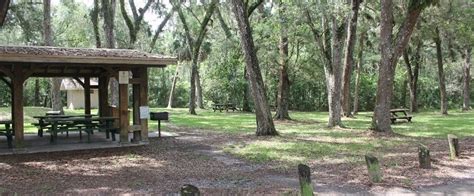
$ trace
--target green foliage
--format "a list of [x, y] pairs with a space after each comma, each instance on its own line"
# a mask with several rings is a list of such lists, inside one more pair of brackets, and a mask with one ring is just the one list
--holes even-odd
[[[255, 42], [268, 98], [271, 105], [276, 105], [276, 99], [279, 75], [279, 53], [278, 46], [282, 21], [287, 26], [289, 45], [288, 70], [290, 85], [289, 106], [291, 110], [310, 111], [325, 111], [328, 107], [323, 61], [304, 17], [300, 17], [302, 10], [308, 9], [317, 22], [315, 28], [322, 32], [321, 16], [333, 16], [341, 22], [351, 9], [344, 1], [322, 1], [316, 2], [294, 1], [283, 1], [285, 14], [281, 15], [279, 2], [266, 2], [263, 7], [258, 7], [250, 17]], [[465, 47], [474, 45], [473, 23], [474, 15], [473, 2], [468, 0], [450, 1], [424, 0], [420, 1], [408, 0], [395, 3], [395, 25], [399, 23], [407, 9], [428, 5], [412, 38], [424, 42], [422, 53], [423, 62], [419, 77], [418, 100], [421, 109], [433, 109], [439, 107], [439, 99], [435, 48], [432, 43], [435, 26], [441, 30], [443, 52], [449, 104], [449, 108], [457, 108], [461, 105], [462, 85], [462, 58], [460, 53]], [[220, 2], [219, 9], [222, 19], [221, 21], [215, 13], [208, 27], [199, 65], [205, 105], [209, 106], [214, 102], [232, 102], [242, 108], [248, 83], [244, 75], [245, 70], [234, 19], [229, 2]], [[378, 1], [363, 1], [357, 33], [368, 32], [364, 50], [359, 90], [360, 110], [371, 111], [374, 107], [378, 68], [377, 64], [380, 60], [378, 23], [379, 19]], [[93, 48], [95, 44], [89, 12], [92, 8], [80, 1], [68, 0], [53, 4], [53, 22], [54, 42], [59, 46]], [[0, 44], [17, 45], [42, 45], [42, 5], [40, 1], [18, 0], [13, 2], [5, 25], [1, 28]], [[158, 39], [153, 49], [156, 53], [179, 57], [181, 63], [173, 107], [185, 107], [189, 100], [189, 75], [190, 69], [188, 63], [190, 56], [182, 26], [176, 19], [176, 13]], [[164, 69], [150, 69], [149, 74], [150, 105], [156, 107], [166, 106], [176, 66], [172, 65]], [[136, 50], [150, 51], [149, 45], [157, 22], [149, 17], [162, 17], [171, 10], [169, 5], [160, 2], [154, 3], [147, 14], [137, 35]], [[393, 107], [408, 107], [408, 91], [405, 85], [406, 69], [401, 63], [397, 67], [395, 81]], [[205, 14], [206, 6], [194, 1], [186, 6], [185, 17], [193, 34], [199, 30], [198, 20]], [[116, 9], [115, 24], [115, 35], [118, 48], [127, 48], [129, 43], [128, 29], [118, 8]], [[32, 105], [34, 101], [34, 79], [25, 82], [25, 105]], [[10, 99], [9, 88], [0, 81], [0, 105], [9, 107]], [[41, 103], [49, 94], [49, 81], [41, 78], [40, 89]], [[99, 34], [103, 36], [103, 16], [99, 15]], [[354, 73], [350, 88], [354, 90]], [[231, 34], [226, 34], [225, 25]], [[360, 50], [356, 47], [355, 55]], [[430, 6], [436, 2], [438, 6]]]

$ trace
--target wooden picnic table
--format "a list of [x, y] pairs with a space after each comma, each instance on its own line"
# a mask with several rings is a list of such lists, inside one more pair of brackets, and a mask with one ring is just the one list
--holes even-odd
[[54, 144], [57, 142], [57, 136], [58, 132], [66, 131], [67, 135], [69, 131], [79, 131], [80, 139], [82, 139], [82, 131], [87, 132], [88, 142], [90, 142], [90, 136], [94, 130], [100, 130], [106, 131], [106, 136], [108, 140], [109, 136], [109, 133], [112, 132], [112, 140], [115, 141], [115, 133], [119, 130], [113, 127], [113, 122], [119, 118], [113, 117], [70, 117], [68, 118], [45, 118], [44, 121], [45, 123], [50, 124], [49, 131], [51, 135], [50, 142]]
[[408, 121], [410, 123], [413, 117], [414, 116], [409, 115], [408, 112], [409, 111], [408, 109], [400, 108], [398, 109], [391, 109], [390, 111], [391, 115], [391, 119], [392, 123], [395, 123], [397, 119], [404, 119]]
[[0, 135], [3, 135], [7, 137], [7, 140], [8, 148], [12, 148], [13, 146], [12, 142], [13, 140], [14, 133], [12, 129], [10, 128], [12, 124], [12, 121], [10, 120], [1, 120], [0, 123], [0, 125], [4, 125], [5, 127], [5, 129], [0, 129]]
[[233, 112], [237, 110], [236, 105], [237, 104], [229, 103], [224, 104], [216, 103], [218, 104], [213, 104], [213, 110], [214, 112], [218, 110], [221, 112], [224, 110], [226, 110], [226, 112], [229, 112], [227, 111], [232, 110]]

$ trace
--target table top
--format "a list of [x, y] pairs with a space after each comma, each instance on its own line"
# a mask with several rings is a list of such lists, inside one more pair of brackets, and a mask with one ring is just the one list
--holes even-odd
[[71, 121], [80, 122], [78, 121], [83, 122], [99, 121], [106, 120], [104, 121], [112, 120], [116, 120], [119, 118], [115, 117], [70, 117], [68, 118], [49, 118], [45, 119], [45, 121], [50, 122], [67, 122]]
[[0, 124], [12, 124], [12, 121], [10, 120], [0, 120]]
[[42, 119], [59, 118], [65, 118], [86, 117], [93, 117], [98, 115], [94, 115], [90, 114], [92, 115], [55, 115], [39, 116], [34, 116], [32, 117], [38, 119]]
[[391, 109], [390, 112], [406, 112], [410, 110], [407, 109], [402, 108], [398, 109]]
[[236, 105], [232, 103], [226, 103], [224, 104], [214, 104], [212, 105], [219, 106], [223, 106]]

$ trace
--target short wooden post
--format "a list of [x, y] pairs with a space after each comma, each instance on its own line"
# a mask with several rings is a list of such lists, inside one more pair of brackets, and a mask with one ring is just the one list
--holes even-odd
[[198, 188], [192, 185], [186, 184], [182, 186], [180, 191], [180, 195], [183, 196], [200, 196], [200, 192]]
[[459, 157], [459, 144], [458, 137], [452, 134], [448, 134], [448, 142], [449, 146], [450, 154], [451, 159], [457, 159], [455, 158]]
[[367, 164], [369, 178], [371, 182], [376, 183], [381, 182], [382, 180], [382, 175], [379, 162], [377, 158], [375, 156], [371, 155], [365, 155], [366, 164]]
[[307, 165], [301, 164], [299, 164], [298, 167], [299, 180], [300, 184], [301, 195], [304, 196], [313, 196], [313, 187], [311, 181], [311, 174], [310, 169]]
[[420, 145], [418, 149], [418, 153], [420, 168], [427, 169], [431, 169], [431, 165], [430, 150], [425, 146], [421, 144]]

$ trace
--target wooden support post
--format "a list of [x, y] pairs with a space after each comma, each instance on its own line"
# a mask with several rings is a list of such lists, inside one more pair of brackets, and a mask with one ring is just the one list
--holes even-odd
[[16, 148], [24, 146], [24, 124], [23, 101], [23, 91], [24, 87], [23, 84], [25, 80], [22, 67], [19, 65], [13, 65], [13, 77], [11, 78], [12, 84], [12, 121], [15, 137], [15, 146]]
[[366, 164], [367, 164], [369, 178], [371, 182], [376, 183], [381, 182], [382, 180], [382, 174], [380, 169], [380, 165], [378, 160], [375, 156], [371, 155], [365, 155]]
[[111, 115], [109, 111], [108, 102], [108, 88], [109, 78], [106, 76], [103, 76], [99, 77], [99, 90], [98, 88], [99, 94], [99, 115], [102, 117], [110, 116]]
[[304, 196], [312, 196], [314, 195], [313, 190], [313, 186], [311, 180], [311, 174], [310, 169], [307, 165], [301, 164], [299, 164], [298, 167], [298, 171], [300, 187], [301, 195]]
[[[148, 73], [147, 68], [142, 68], [139, 70], [140, 74], [141, 82], [139, 88], [140, 86], [140, 91], [139, 89], [140, 95], [139, 97], [140, 101], [140, 106], [148, 106]], [[142, 141], [147, 142], [148, 142], [148, 120], [146, 119], [140, 119], [140, 124], [142, 125], [141, 136]]]
[[120, 142], [123, 143], [128, 143], [129, 141], [128, 137], [129, 127], [128, 105], [128, 84], [119, 84], [119, 109], [120, 129]]
[[[141, 140], [141, 127], [140, 118], [139, 113], [140, 115], [139, 107], [140, 109], [140, 84], [132, 84], [133, 102], [133, 125], [138, 125], [139, 129], [139, 131], [134, 131], [133, 134], [133, 142], [140, 142]], [[133, 76], [133, 78], [135, 78], [139, 77], [139, 74], [135, 69], [132, 74]]]
[[84, 77], [84, 100], [85, 104], [84, 106], [85, 112], [83, 112], [87, 115], [90, 115], [91, 113], [91, 94], [90, 81], [90, 77]]
[[459, 157], [459, 144], [458, 137], [452, 134], [448, 134], [448, 142], [449, 146], [450, 156], [451, 159], [455, 159]]
[[198, 188], [192, 185], [186, 184], [181, 187], [180, 194], [182, 196], [199, 196], [200, 194], [200, 192]]
[[425, 146], [421, 144], [420, 145], [418, 149], [418, 153], [420, 168], [427, 169], [431, 169], [431, 165], [430, 150]]

